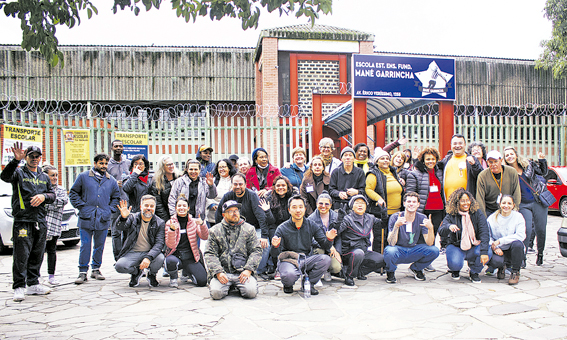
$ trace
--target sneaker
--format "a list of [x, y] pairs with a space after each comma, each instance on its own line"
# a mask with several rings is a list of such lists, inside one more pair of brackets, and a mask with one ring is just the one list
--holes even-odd
[[93, 269], [90, 277], [97, 280], [105, 280], [105, 278], [101, 273], [99, 269]]
[[531, 247], [530, 246], [527, 250], [527, 253], [530, 254], [536, 253], [536, 250]]
[[352, 277], [348, 276], [345, 278], [345, 282], [344, 282], [346, 286], [353, 286], [355, 285], [354, 280]]
[[442, 247], [444, 248], [440, 248], [439, 253], [441, 255], [445, 255], [446, 251], [446, 248]]
[[424, 268], [425, 271], [430, 272], [435, 272], [436, 270], [431, 264]]
[[266, 273], [260, 273], [259, 276], [261, 278], [265, 281], [269, 281], [270, 279], [269, 275]]
[[159, 285], [159, 283], [157, 279], [155, 274], [152, 274], [148, 273], [147, 275], [147, 279], [150, 287], [158, 287]]
[[18, 302], [25, 300], [25, 288], [23, 287], [18, 287], [20, 288], [16, 288], [14, 291], [13, 301]]
[[77, 278], [74, 282], [76, 284], [81, 284], [87, 281], [87, 273], [85, 272], [80, 272], [78, 277]]
[[310, 289], [311, 296], [314, 296], [319, 294], [319, 291], [312, 286]]
[[49, 284], [54, 285], [59, 285], [60, 283], [54, 276], [50, 276], [48, 280]]
[[323, 287], [323, 284], [321, 280], [319, 280], [315, 285], [315, 287]]
[[396, 283], [397, 281], [395, 275], [395, 273], [393, 272], [387, 272], [387, 277], [386, 282], [392, 284]]
[[358, 280], [367, 280], [367, 277], [365, 275], [361, 274], [360, 273], [357, 277]]
[[293, 293], [293, 286], [286, 286], [284, 285], [283, 289], [284, 293], [289, 294]]
[[451, 278], [454, 280], [459, 280], [460, 278], [460, 271], [451, 271]]
[[410, 273], [414, 275], [415, 280], [421, 281], [425, 281], [425, 279], [426, 279], [424, 274], [423, 271], [421, 271], [415, 270], [410, 267], [409, 269]]
[[137, 273], [133, 274], [131, 274], [131, 279], [129, 283], [129, 287], [137, 287], [139, 284], [140, 278], [142, 277], [143, 271], [138, 269]]
[[27, 289], [26, 294], [29, 295], [46, 295], [50, 293], [51, 291], [51, 289], [45, 286], [39, 284], [35, 284], [37, 285], [29, 286]]
[[470, 272], [469, 276], [469, 280], [470, 279], [472, 283], [481, 283], [481, 280], [478, 273], [474, 273]]
[[485, 272], [485, 275], [489, 276], [493, 276], [494, 275], [494, 271], [495, 269], [491, 267], [488, 267]]
[[180, 277], [180, 281], [186, 283], [188, 282], [189, 278], [188, 276], [183, 275]]
[[[329, 282], [332, 281], [331, 273], [329, 272], [325, 272], [323, 278], [323, 279], [325, 282]], [[275, 274], [278, 275], [278, 273]]]
[[274, 280], [281, 280], [281, 276], [279, 272], [277, 271], [276, 271], [274, 276]]
[[504, 267], [498, 268], [497, 275], [496, 275], [498, 280], [506, 279], [505, 278], [506, 274], [505, 273], [505, 265]]
[[508, 283], [510, 285], [514, 285], [518, 284], [520, 277], [520, 273], [518, 272], [512, 272], [512, 274], [510, 276]]
[[168, 272], [167, 272], [165, 268], [164, 268], [162, 273], [162, 277], [168, 277], [170, 276]]
[[178, 288], [178, 280], [176, 279], [171, 279], [170, 277], [169, 287], [174, 288]]

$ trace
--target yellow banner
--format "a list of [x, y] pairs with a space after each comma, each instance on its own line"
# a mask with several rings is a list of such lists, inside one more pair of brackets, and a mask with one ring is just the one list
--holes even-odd
[[123, 132], [122, 132], [115, 132], [115, 140], [119, 140], [122, 141], [123, 145], [148, 145], [148, 134], [146, 133]]
[[87, 166], [91, 165], [90, 154], [90, 130], [86, 129], [63, 129], [63, 138], [65, 157], [65, 166]]
[[41, 128], [35, 128], [7, 125], [3, 125], [2, 130], [3, 128], [2, 164], [5, 165], [9, 163], [14, 157], [11, 149], [16, 142], [21, 142], [24, 149], [30, 146], [36, 146], [42, 149], [42, 139], [43, 137]]

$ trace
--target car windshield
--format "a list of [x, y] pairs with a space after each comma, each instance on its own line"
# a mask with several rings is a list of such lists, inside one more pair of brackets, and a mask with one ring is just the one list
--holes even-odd
[[11, 196], [12, 194], [12, 185], [1, 180], [0, 181], [0, 197]]
[[559, 173], [562, 178], [567, 178], [567, 168], [554, 168], [554, 170], [558, 173]]

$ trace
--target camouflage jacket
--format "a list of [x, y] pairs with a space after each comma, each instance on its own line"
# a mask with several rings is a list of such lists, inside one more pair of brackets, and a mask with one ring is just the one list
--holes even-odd
[[209, 238], [204, 255], [204, 259], [208, 268], [208, 275], [209, 281], [219, 273], [237, 274], [239, 272], [231, 265], [231, 256], [230, 251], [233, 253], [240, 253], [246, 256], [247, 261], [244, 267], [254, 273], [260, 262], [262, 255], [262, 249], [256, 235], [256, 231], [254, 227], [241, 219], [238, 224], [231, 226], [223, 219], [221, 222], [213, 226], [209, 231]]

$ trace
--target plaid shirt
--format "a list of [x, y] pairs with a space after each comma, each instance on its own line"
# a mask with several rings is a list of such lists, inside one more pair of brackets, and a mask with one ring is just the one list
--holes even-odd
[[60, 236], [62, 227], [61, 226], [64, 206], [68, 203], [68, 196], [66, 191], [63, 187], [58, 185], [54, 190], [56, 194], [56, 199], [53, 203], [46, 205], [47, 213], [46, 217], [47, 227], [47, 236]]

